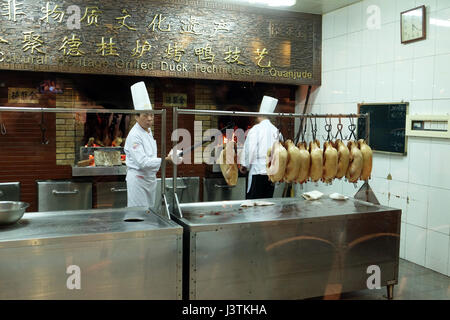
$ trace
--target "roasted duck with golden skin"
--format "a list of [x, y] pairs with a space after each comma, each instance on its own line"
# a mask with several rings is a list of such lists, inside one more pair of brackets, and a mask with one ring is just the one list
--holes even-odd
[[323, 170], [322, 181], [326, 183], [330, 183], [335, 177], [337, 172], [338, 166], [338, 153], [336, 149], [335, 149], [330, 141], [326, 141], [324, 144], [324, 156], [323, 154], [324, 159]]
[[323, 152], [321, 148], [320, 147], [320, 142], [317, 140], [313, 141], [311, 141], [309, 147], [309, 151], [311, 159], [310, 175], [311, 181], [316, 182], [320, 179], [322, 178], [323, 172]]
[[363, 163], [362, 172], [360, 178], [360, 180], [368, 181], [371, 177], [372, 165], [372, 150], [369, 145], [367, 145], [363, 139], [359, 139], [361, 140], [358, 140], [358, 146], [361, 151], [363, 158]]
[[296, 182], [301, 184], [306, 182], [309, 178], [310, 169], [311, 165], [311, 157], [309, 151], [307, 150], [307, 146], [305, 142], [302, 142], [297, 145], [299, 149], [300, 153], [299, 168], [299, 173], [296, 179]]
[[294, 182], [296, 178], [297, 178], [299, 174], [300, 164], [300, 160], [301, 154], [299, 148], [294, 144], [292, 140], [286, 140], [285, 145], [286, 151], [287, 149], [288, 156], [285, 173], [284, 176], [284, 181], [288, 183]]
[[338, 169], [336, 174], [336, 178], [340, 179], [346, 175], [348, 169], [349, 163], [350, 152], [348, 148], [340, 139], [336, 140], [334, 145], [337, 150], [338, 154]]
[[350, 160], [348, 169], [346, 175], [346, 177], [349, 182], [356, 183], [358, 180], [360, 178], [363, 166], [363, 156], [361, 151], [358, 147], [358, 145], [356, 141], [349, 141], [347, 145], [349, 149], [350, 153]]
[[285, 173], [288, 155], [287, 151], [279, 141], [276, 141], [273, 145], [268, 151], [266, 161], [267, 174], [270, 181], [275, 182], [280, 182], [283, 178]]

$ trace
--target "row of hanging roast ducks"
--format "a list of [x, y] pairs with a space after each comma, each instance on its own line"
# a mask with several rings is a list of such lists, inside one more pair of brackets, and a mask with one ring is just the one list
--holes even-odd
[[273, 146], [268, 151], [266, 160], [267, 172], [269, 178], [272, 182], [303, 183], [309, 181], [316, 182], [320, 180], [325, 183], [330, 184], [335, 178], [339, 179], [346, 178], [348, 182], [355, 183], [359, 180], [367, 181], [371, 177], [372, 163], [372, 151], [369, 145], [362, 139], [355, 141], [348, 141], [347, 145], [342, 141], [338, 139], [334, 141], [325, 141], [322, 150], [318, 139], [310, 142], [308, 147], [306, 142], [299, 142], [296, 146], [292, 140], [287, 140], [284, 142], [275, 142]]
[[[367, 181], [371, 177], [372, 163], [372, 150], [363, 139], [356, 141], [349, 141], [346, 146], [343, 140], [325, 141], [323, 151], [320, 146], [320, 142], [317, 139], [310, 142], [308, 148], [306, 142], [299, 142], [296, 146], [291, 139], [284, 142], [275, 142], [272, 148], [268, 150], [266, 161], [267, 173], [269, 178], [272, 182], [303, 183], [310, 181], [316, 182], [320, 180], [326, 183], [331, 183], [334, 178], [341, 179], [344, 177], [351, 183], [355, 183], [359, 180]], [[234, 143], [226, 143], [219, 157], [220, 168], [228, 185], [236, 185], [238, 176], [238, 168], [236, 162], [236, 155], [234, 151]], [[234, 159], [230, 164], [226, 160], [227, 148], [229, 153]]]

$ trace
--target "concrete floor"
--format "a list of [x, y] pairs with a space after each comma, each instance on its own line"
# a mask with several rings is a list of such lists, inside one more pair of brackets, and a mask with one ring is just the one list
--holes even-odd
[[[394, 286], [394, 300], [450, 300], [450, 277], [444, 275], [405, 260], [400, 259], [399, 268], [399, 275], [398, 284]], [[331, 299], [354, 300], [387, 300], [387, 290], [385, 286], [380, 289], [366, 290], [340, 294], [340, 297], [331, 297]], [[325, 298], [323, 297], [313, 298], [313, 300]]]

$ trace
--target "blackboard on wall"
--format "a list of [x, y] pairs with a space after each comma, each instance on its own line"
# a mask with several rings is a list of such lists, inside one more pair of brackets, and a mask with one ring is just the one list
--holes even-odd
[[[373, 151], [394, 153], [406, 155], [406, 138], [405, 134], [406, 118], [408, 110], [408, 103], [404, 103], [368, 104], [358, 104], [358, 112], [362, 114], [366, 113], [370, 113], [369, 134], [369, 144]], [[358, 118], [358, 139], [366, 139], [366, 125], [365, 118]]]

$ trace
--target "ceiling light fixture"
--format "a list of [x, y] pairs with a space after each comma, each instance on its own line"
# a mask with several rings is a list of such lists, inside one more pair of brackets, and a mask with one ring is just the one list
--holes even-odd
[[263, 4], [274, 7], [291, 6], [295, 5], [296, 4], [296, 0], [246, 0], [251, 4]]

